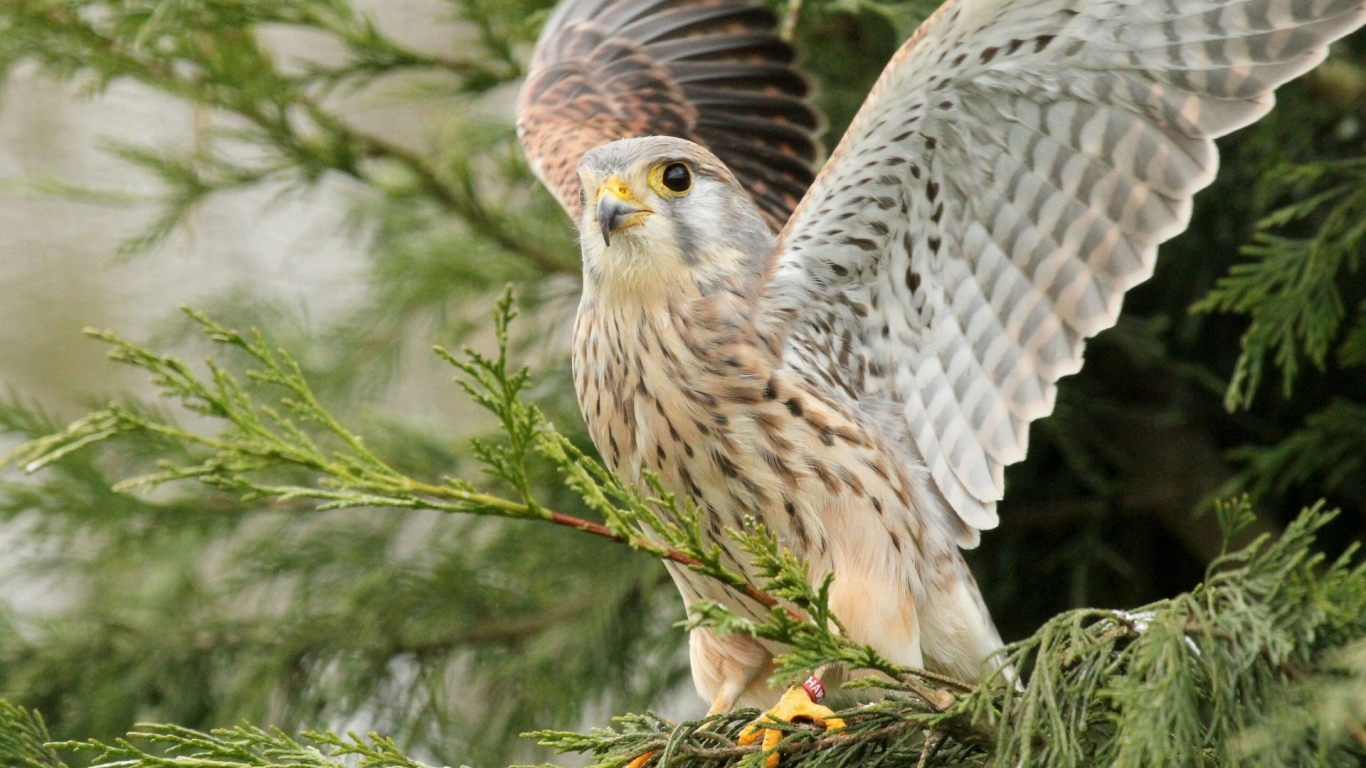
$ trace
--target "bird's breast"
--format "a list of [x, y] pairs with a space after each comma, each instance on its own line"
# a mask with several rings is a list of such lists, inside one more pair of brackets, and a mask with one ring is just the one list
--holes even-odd
[[[895, 557], [921, 540], [920, 526], [913, 514], [909, 481], [857, 418], [815, 387], [786, 371], [741, 329], [676, 303], [652, 310], [609, 308], [584, 304], [576, 324], [573, 359], [576, 394], [592, 438], [608, 467], [624, 481], [643, 486], [646, 473], [654, 473], [671, 492], [693, 502], [712, 541], [734, 548], [725, 530], [744, 527], [747, 517], [760, 521], [780, 536], [784, 544], [812, 562], [823, 561], [828, 569], [838, 555], [861, 556], [858, 542], [876, 539], [892, 545], [877, 549], [876, 557]], [[832, 539], [838, 537], [840, 553], [832, 552]]]

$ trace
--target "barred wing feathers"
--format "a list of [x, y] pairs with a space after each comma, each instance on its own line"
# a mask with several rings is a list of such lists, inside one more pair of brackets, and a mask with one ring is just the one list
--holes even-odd
[[756, 202], [775, 232], [781, 228], [812, 182], [819, 149], [815, 138], [821, 123], [818, 113], [807, 102], [808, 84], [792, 67], [794, 51], [776, 35], [776, 16], [749, 0], [564, 0], [543, 29], [519, 106], [518, 131], [524, 148], [539, 177], [577, 221], [580, 204], [576, 166], [586, 151], [619, 139], [657, 135], [685, 138], [708, 147], [731, 169]]
[[1030, 422], [1052, 412], [1058, 379], [1081, 369], [1084, 340], [1115, 324], [1125, 292], [1152, 275], [1158, 245], [1187, 227], [1193, 194], [1211, 182], [1218, 166], [1213, 139], [1254, 121], [1273, 107], [1273, 89], [1323, 61], [1327, 45], [1363, 23], [1363, 0], [950, 0], [914, 36], [891, 63], [780, 239], [767, 290], [768, 321], [787, 330], [784, 349], [788, 363], [871, 413], [900, 412], [890, 437], [926, 467], [942, 502], [969, 528], [949, 518], [965, 546], [998, 522], [994, 503], [1004, 494], [1003, 467], [1025, 457]]

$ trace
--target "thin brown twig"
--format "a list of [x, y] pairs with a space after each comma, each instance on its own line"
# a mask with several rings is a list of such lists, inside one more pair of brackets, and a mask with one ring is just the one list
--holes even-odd
[[1347, 731], [1358, 744], [1366, 749], [1366, 730], [1360, 726], [1355, 724], [1350, 723], [1345, 726]]
[[921, 683], [911, 675], [904, 675], [902, 682], [909, 691], [922, 700], [936, 712], [943, 713], [952, 707], [957, 700], [956, 696], [947, 690], [932, 688]]
[[[409, 479], [405, 485], [417, 494], [456, 499], [463, 502], [497, 507], [513, 512], [516, 519], [539, 519], [622, 544], [651, 551], [666, 559], [694, 569], [705, 565], [695, 557], [670, 547], [663, 547], [639, 537], [623, 537], [602, 524], [543, 508], [536, 515], [524, 504], [497, 497], [444, 486], [425, 484]], [[976, 690], [975, 686], [952, 677], [920, 669], [906, 669], [900, 677], [900, 682], [938, 713], [946, 712], [957, 702], [958, 696], [952, 691], [923, 684], [924, 681], [955, 688], [964, 693], [970, 693]], [[726, 582], [722, 582], [756, 602], [768, 608], [781, 606], [777, 599], [747, 581], [742, 587]], [[789, 608], [783, 607], [788, 616], [797, 621], [803, 622], [809, 619]]]
[[907, 672], [915, 677], [939, 683], [954, 688], [956, 688], [966, 693], [970, 693], [976, 690], [977, 686], [955, 678], [950, 676], [922, 669], [908, 669]]
[[933, 730], [926, 731], [925, 743], [922, 748], [921, 754], [917, 764], [917, 768], [926, 768], [928, 762], [937, 751], [944, 737]]
[[[527, 505], [497, 497], [444, 486], [430, 485], [408, 479], [407, 487], [418, 494], [457, 499], [464, 502], [499, 507], [515, 513], [514, 518], [542, 520], [622, 544], [651, 551], [666, 559], [696, 570], [704, 565], [700, 560], [681, 551], [650, 542], [640, 537], [619, 535], [603, 524], [543, 508], [535, 515]], [[958, 701], [958, 695], [952, 691], [924, 684], [928, 682], [954, 688], [963, 693], [972, 693], [977, 687], [949, 676], [920, 669], [905, 669], [898, 680], [914, 695], [936, 712], [941, 714], [952, 708]], [[770, 608], [781, 606], [777, 599], [747, 581], [742, 587], [722, 581], [755, 602]], [[805, 622], [808, 618], [788, 608], [782, 608], [794, 621]], [[735, 747], [749, 751], [755, 749]], [[836, 736], [822, 741], [832, 741]]]
[[[504, 510], [513, 519], [542, 520], [622, 544], [655, 552], [663, 558], [694, 569], [704, 565], [699, 559], [675, 549], [663, 547], [639, 537], [625, 537], [617, 534], [603, 524], [543, 508], [537, 513], [525, 504], [488, 494], [477, 493], [444, 485], [434, 485], [403, 477], [402, 488], [416, 497], [430, 497], [450, 499], [463, 503]], [[726, 583], [748, 598], [768, 608], [781, 606], [777, 599], [747, 581], [743, 586]], [[790, 617], [798, 621], [807, 621], [806, 617], [784, 607]]]
[[[555, 524], [565, 526], [619, 543], [638, 545], [644, 542], [619, 536], [604, 525], [556, 512], [550, 512], [549, 521]], [[780, 606], [778, 600], [747, 582], [743, 589], [737, 588], [747, 597], [769, 608]], [[664, 547], [661, 554], [664, 558], [695, 569], [703, 565], [701, 561], [687, 554], [672, 548]], [[789, 609], [785, 609], [792, 618], [805, 622], [806, 618]]]

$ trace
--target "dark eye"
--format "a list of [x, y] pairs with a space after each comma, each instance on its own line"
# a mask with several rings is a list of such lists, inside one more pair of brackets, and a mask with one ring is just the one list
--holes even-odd
[[692, 186], [692, 173], [686, 165], [681, 163], [673, 163], [665, 168], [662, 177], [662, 184], [669, 190], [680, 193], [685, 192]]

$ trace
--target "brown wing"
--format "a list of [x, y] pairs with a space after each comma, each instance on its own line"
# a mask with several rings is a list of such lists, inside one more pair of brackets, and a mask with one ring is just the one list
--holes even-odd
[[618, 139], [656, 135], [682, 137], [708, 147], [731, 169], [764, 213], [775, 233], [781, 229], [813, 180], [821, 118], [807, 101], [808, 83], [792, 69], [793, 49], [776, 35], [776, 17], [748, 0], [563, 0], [543, 30], [519, 106], [518, 129], [522, 144], [537, 174], [577, 222], [580, 206], [576, 166], [586, 151]]

